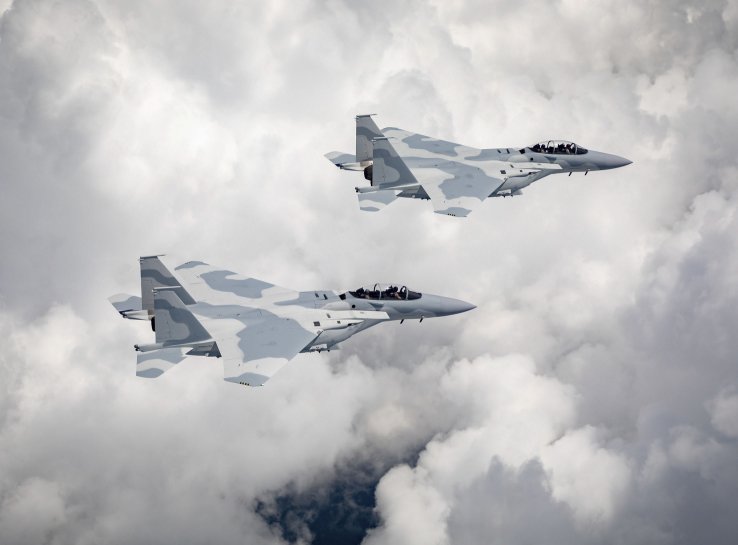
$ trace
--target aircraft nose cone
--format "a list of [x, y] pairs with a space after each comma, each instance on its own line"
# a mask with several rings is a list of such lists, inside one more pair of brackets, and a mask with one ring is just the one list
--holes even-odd
[[466, 312], [475, 308], [477, 306], [465, 301], [451, 298], [446, 298], [444, 302], [445, 312], [448, 314], [456, 314]]
[[625, 166], [630, 164], [633, 162], [625, 158], [611, 154], [603, 154], [604, 168], [609, 169], [617, 168]]
[[615, 156], [614, 166], [611, 168], [617, 168], [631, 164], [633, 162], [623, 157]]

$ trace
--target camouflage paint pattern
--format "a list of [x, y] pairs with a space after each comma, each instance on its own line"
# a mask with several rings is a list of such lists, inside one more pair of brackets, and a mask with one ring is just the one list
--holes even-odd
[[[578, 172], [616, 168], [631, 163], [627, 159], [611, 154], [580, 148], [581, 153], [567, 152], [545, 153], [529, 147], [520, 149], [510, 148], [478, 149], [391, 127], [379, 130], [370, 117], [361, 115], [356, 118], [357, 156], [335, 152], [325, 155], [338, 167], [345, 170], [363, 170], [371, 183], [370, 187], [357, 188], [360, 208], [366, 211], [379, 211], [399, 197], [430, 199], [436, 213], [465, 217], [480, 203], [488, 197], [521, 195], [521, 189], [553, 173]], [[367, 142], [372, 144], [371, 160], [367, 159]], [[379, 194], [370, 198], [371, 193]]]
[[[138, 354], [137, 375], [150, 378], [159, 376], [188, 356], [220, 357], [223, 362], [225, 381], [251, 386], [261, 386], [284, 365], [299, 353], [328, 350], [357, 333], [386, 320], [421, 319], [470, 311], [474, 306], [463, 301], [426, 294], [413, 299], [401, 299], [396, 296], [371, 298], [327, 290], [299, 292], [212, 266], [200, 261], [182, 262], [152, 255], [141, 260], [142, 285], [151, 286], [152, 316], [155, 327], [155, 344], [135, 346]], [[110, 298], [114, 305], [120, 305], [129, 298], [121, 295]]]

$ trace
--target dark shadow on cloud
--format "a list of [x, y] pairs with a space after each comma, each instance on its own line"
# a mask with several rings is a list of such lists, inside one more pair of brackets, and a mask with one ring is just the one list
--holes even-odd
[[546, 484], [546, 476], [540, 464], [533, 460], [516, 471], [497, 461], [493, 460], [486, 475], [474, 483], [456, 506], [449, 520], [449, 532], [455, 545], [472, 545], [482, 543], [505, 545], [544, 543], [586, 543], [578, 533], [570, 512], [566, 506], [553, 500]]
[[255, 502], [255, 511], [274, 531], [290, 543], [297, 543], [299, 539], [304, 539], [315, 545], [359, 545], [370, 529], [378, 525], [379, 519], [375, 510], [376, 503], [375, 490], [380, 479], [394, 464], [414, 464], [420, 451], [417, 451], [399, 460], [394, 457], [383, 459], [381, 453], [369, 460], [362, 456], [345, 462], [337, 468], [333, 474], [304, 489], [300, 489], [293, 483], [282, 489], [261, 495]]

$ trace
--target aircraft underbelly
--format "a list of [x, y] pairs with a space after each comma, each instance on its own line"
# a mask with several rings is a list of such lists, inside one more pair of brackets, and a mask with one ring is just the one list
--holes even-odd
[[534, 181], [531, 176], [523, 178], [510, 178], [495, 192], [497, 193], [511, 191], [509, 192], [513, 192], [521, 190], [529, 185]]
[[534, 173], [527, 176], [511, 177], [506, 180], [495, 193], [508, 192], [514, 193], [513, 192], [521, 190], [536, 181], [551, 173], [543, 171]]
[[329, 349], [333, 346], [349, 338], [356, 332], [354, 327], [353, 327], [342, 330], [332, 330], [324, 331], [318, 335], [318, 337], [311, 343], [303, 349], [303, 352], [308, 352], [315, 348], [320, 348]]
[[310, 351], [311, 348], [325, 346], [329, 348], [337, 344], [346, 340], [357, 333], [381, 322], [377, 321], [366, 320], [366, 321], [341, 329], [326, 330], [320, 333], [303, 351]]

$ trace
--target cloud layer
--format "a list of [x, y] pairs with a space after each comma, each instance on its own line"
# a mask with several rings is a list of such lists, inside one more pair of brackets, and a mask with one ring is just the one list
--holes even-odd
[[[270, 498], [288, 491], [306, 497], [361, 465], [376, 477], [376, 528], [366, 528], [365, 544], [404, 543], [733, 543], [738, 524], [732, 514], [738, 488], [738, 383], [736, 372], [738, 301], [737, 179], [738, 103], [738, 5], [735, 1], [611, 3], [373, 2], [312, 1], [253, 3], [17, 0], [0, 7], [0, 177], [4, 189], [0, 204], [0, 331], [6, 343], [0, 359], [0, 535], [10, 543], [280, 543], [293, 538], [308, 544], [316, 535], [310, 520], [296, 520], [286, 529], [263, 515]], [[117, 318], [105, 299], [113, 292], [137, 290], [137, 256], [162, 252], [191, 256], [297, 289], [352, 287], [373, 281], [398, 281], [420, 290], [475, 301], [477, 310], [458, 317], [374, 328], [331, 355], [301, 355], [263, 389], [247, 391], [222, 382], [219, 362], [190, 360], [154, 382], [135, 379], [132, 347], [150, 332]], [[379, 122], [481, 147], [526, 145], [545, 138], [564, 138], [635, 161], [623, 170], [545, 179], [514, 199], [491, 199], [465, 221], [434, 215], [426, 202], [398, 202], [379, 214], [359, 213], [352, 186], [360, 180], [335, 171], [321, 154], [353, 146], [352, 115], [377, 111]]]

